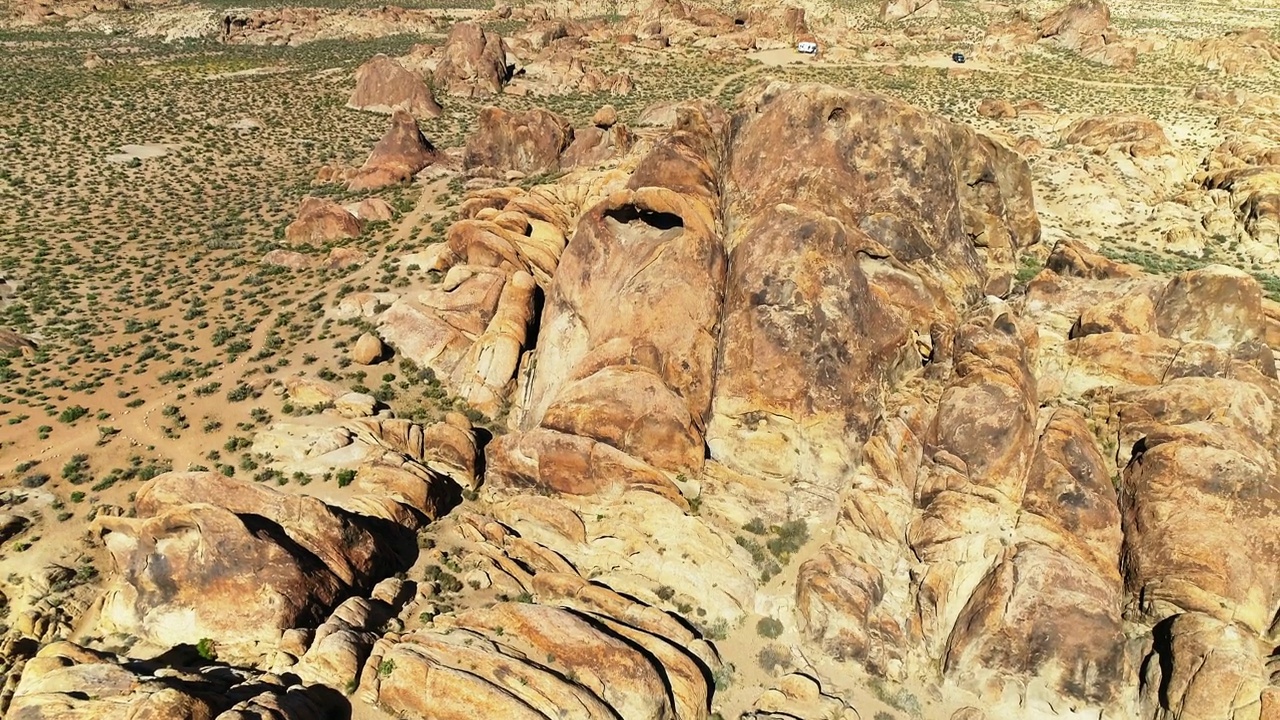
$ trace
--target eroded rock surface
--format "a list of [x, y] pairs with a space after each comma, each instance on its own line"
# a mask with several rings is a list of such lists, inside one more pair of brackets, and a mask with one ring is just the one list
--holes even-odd
[[407, 70], [395, 60], [379, 53], [356, 70], [356, 87], [347, 103], [348, 107], [373, 112], [391, 114], [396, 110], [402, 110], [418, 118], [437, 117], [442, 111], [429, 86], [419, 77]]
[[404, 538], [366, 517], [342, 511], [313, 498], [281, 494], [264, 487], [245, 484], [215, 473], [172, 473], [156, 478], [139, 490], [136, 501], [137, 518], [104, 518], [99, 521], [104, 541], [116, 564], [117, 585], [108, 592], [101, 612], [105, 626], [169, 647], [208, 639], [225, 642], [250, 642], [276, 639], [284, 629], [315, 622], [345, 595], [367, 589], [377, 580], [404, 566]]
[[300, 203], [297, 218], [285, 228], [285, 240], [295, 244], [321, 244], [337, 240], [357, 238], [363, 230], [363, 222], [349, 211], [331, 200], [323, 198], [307, 197]]
[[[634, 135], [609, 111], [577, 133], [550, 111], [487, 111], [463, 158], [469, 188], [443, 241], [399, 258], [409, 283], [341, 297], [330, 317], [374, 324], [350, 351], [360, 364], [393, 357], [405, 388], [426, 388], [468, 414], [398, 416], [399, 404], [296, 372], [278, 382], [278, 394], [307, 412], [261, 429], [251, 449], [270, 470], [301, 478], [288, 492], [210, 474], [167, 473], [138, 488], [133, 516], [118, 508], [96, 520], [115, 565], [82, 647], [48, 642], [71, 635], [77, 606], [20, 613], [4, 640], [20, 663], [8, 669], [9, 717], [308, 717], [347, 716], [702, 719], [731, 710], [752, 719], [877, 717], [882, 702], [915, 717], [1260, 720], [1274, 715], [1280, 495], [1274, 431], [1280, 388], [1272, 349], [1280, 311], [1250, 274], [1212, 264], [1165, 279], [1100, 255], [1081, 239], [1042, 246], [1027, 161], [996, 139], [872, 92], [767, 82], [750, 88], [731, 113], [706, 102], [659, 107]], [[1223, 124], [1231, 134], [1180, 193], [1217, 193], [1223, 223], [1264, 239], [1273, 214], [1269, 120]], [[1119, 158], [1141, 169], [1178, 153], [1158, 123], [1141, 116], [1108, 114], [1053, 127], [1086, 164]], [[659, 2], [633, 22], [653, 46], [731, 37], [765, 20], [808, 32], [802, 12], [764, 18]], [[1080, 4], [1056, 18], [1055, 42], [1110, 48], [1105, 8]], [[529, 9], [493, 10], [534, 23], [518, 42], [552, 51], [592, 35]], [[762, 674], [738, 687], [724, 682], [745, 645]], [[486, 54], [492, 39], [476, 25], [450, 41], [458, 55], [466, 32]], [[501, 186], [552, 169], [570, 171], [545, 185]], [[1035, 276], [1014, 275], [1021, 254], [1045, 261]], [[340, 481], [308, 497], [307, 482], [337, 471]], [[120, 641], [137, 659], [85, 648]], [[482, 88], [456, 58], [447, 75]], [[65, 582], [68, 569], [49, 567], [38, 584]], [[291, 238], [325, 238], [325, 219]], [[347, 225], [334, 209], [316, 200], [316, 215]], [[300, 264], [309, 256], [282, 250], [271, 261]], [[354, 221], [390, 212], [338, 208]], [[1012, 118], [992, 102], [986, 116]]]
[[[881, 416], [886, 388], [944, 348], [959, 304], [972, 302], [984, 292], [989, 280], [984, 254], [995, 264], [1011, 262], [1015, 250], [1038, 239], [1039, 226], [1032, 208], [1026, 166], [1010, 151], [972, 132], [883, 97], [816, 86], [766, 87], [737, 119], [733, 151], [727, 174], [729, 271], [709, 443], [713, 458], [733, 467], [834, 489], [857, 461], [858, 449]], [[908, 192], [891, 178], [905, 172], [917, 179]], [[783, 127], [798, 138], [794, 147], [775, 142]], [[829, 168], [823, 176], [809, 174], [810, 167]]]
[[1050, 39], [1092, 61], [1125, 69], [1132, 68], [1136, 61], [1136, 49], [1117, 42], [1116, 32], [1111, 26], [1111, 10], [1103, 0], [1073, 0], [1065, 6], [1041, 20], [1040, 25], [1041, 37]]
[[547, 485], [560, 491], [581, 494], [597, 493], [602, 483], [642, 486], [681, 500], [680, 492], [659, 472], [697, 474], [703, 461], [703, 432], [709, 407], [725, 258], [717, 230], [716, 175], [726, 118], [689, 109], [673, 132], [641, 161], [625, 189], [608, 196], [583, 216], [555, 276], [544, 315], [537, 363], [519, 427], [524, 432], [502, 438], [491, 452], [492, 478], [517, 485]]
[[348, 183], [348, 189], [353, 191], [378, 189], [387, 186], [406, 183], [412, 180], [413, 176], [436, 161], [438, 154], [436, 148], [425, 138], [413, 116], [405, 110], [396, 110], [392, 116], [390, 127], [373, 149], [367, 160], [352, 176]]
[[460, 22], [453, 26], [440, 53], [440, 58], [434, 73], [434, 87], [446, 94], [465, 97], [483, 97], [501, 92], [509, 77], [506, 55], [506, 45], [501, 36], [472, 22]]
[[551, 112], [538, 108], [519, 114], [495, 107], [486, 107], [481, 111], [476, 130], [468, 140], [463, 160], [465, 168], [489, 168], [499, 171], [516, 171], [527, 174], [545, 172], [558, 168], [561, 155], [573, 140], [573, 129], [565, 119]]

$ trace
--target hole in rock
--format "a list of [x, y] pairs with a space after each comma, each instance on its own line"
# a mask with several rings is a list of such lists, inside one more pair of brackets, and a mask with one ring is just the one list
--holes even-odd
[[684, 228], [683, 220], [676, 214], [643, 210], [633, 205], [627, 205], [607, 212], [604, 215], [622, 224], [642, 223], [663, 231], [675, 228]]
[[848, 116], [847, 111], [841, 107], [836, 107], [830, 111], [827, 121], [832, 124], [844, 122]]

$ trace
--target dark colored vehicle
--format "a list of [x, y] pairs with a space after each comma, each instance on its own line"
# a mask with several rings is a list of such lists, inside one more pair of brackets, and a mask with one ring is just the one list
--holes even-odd
[[963, 64], [966, 60], [965, 55], [957, 52], [952, 54], [952, 59], [955, 63], [959, 63]]

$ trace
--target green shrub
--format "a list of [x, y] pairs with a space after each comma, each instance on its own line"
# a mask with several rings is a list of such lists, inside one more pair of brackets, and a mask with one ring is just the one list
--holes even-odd
[[58, 416], [59, 421], [66, 424], [70, 424], [87, 414], [89, 410], [82, 406], [76, 405], [64, 409]]
[[757, 632], [760, 636], [772, 639], [779, 637], [782, 633], [784, 628], [782, 624], [779, 620], [770, 617], [766, 617], [759, 620], [756, 627]]
[[197, 642], [196, 651], [200, 657], [208, 661], [212, 661], [216, 660], [216, 650], [213, 639], [207, 638], [202, 638]]

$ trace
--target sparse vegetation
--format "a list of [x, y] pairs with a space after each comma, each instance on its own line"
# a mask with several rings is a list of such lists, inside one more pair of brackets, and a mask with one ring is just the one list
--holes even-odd
[[762, 637], [773, 639], [779, 638], [784, 629], [782, 623], [777, 619], [770, 617], [764, 617], [757, 622], [756, 629], [758, 634]]
[[214, 642], [208, 638], [203, 638], [198, 641], [196, 648], [197, 654], [202, 658], [208, 661], [213, 661], [217, 659], [216, 650]]

